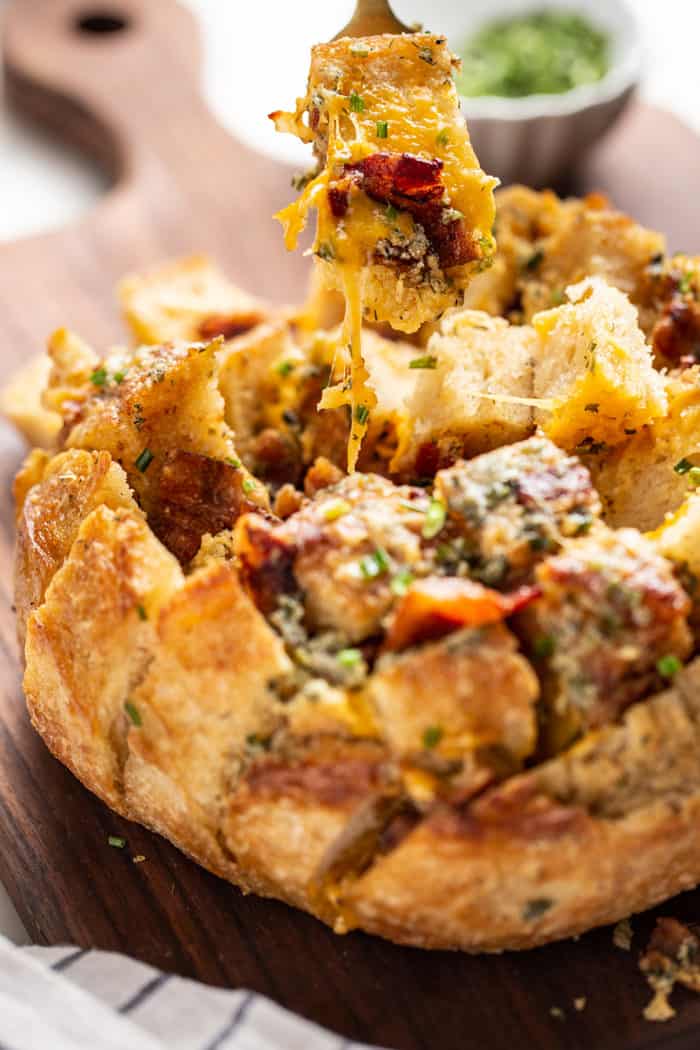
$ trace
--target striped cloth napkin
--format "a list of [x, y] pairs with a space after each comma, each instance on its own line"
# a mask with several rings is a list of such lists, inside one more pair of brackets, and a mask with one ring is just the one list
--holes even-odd
[[0, 935], [0, 1050], [352, 1050], [372, 1050], [341, 1038], [288, 1011], [264, 997], [248, 991], [218, 989], [162, 972], [120, 954], [64, 947], [53, 948], [17, 947]]

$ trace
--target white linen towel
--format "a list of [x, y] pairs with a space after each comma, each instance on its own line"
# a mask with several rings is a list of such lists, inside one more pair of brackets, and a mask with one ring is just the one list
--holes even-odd
[[0, 935], [0, 1050], [372, 1050], [344, 1039], [288, 1011], [262, 996], [248, 991], [215, 988], [167, 974], [120, 954], [67, 947], [49, 948], [31, 947], [17, 948]]

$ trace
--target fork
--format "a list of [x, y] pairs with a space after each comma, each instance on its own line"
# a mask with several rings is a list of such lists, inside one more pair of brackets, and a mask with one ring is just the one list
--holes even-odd
[[393, 34], [410, 33], [415, 31], [398, 20], [392, 11], [388, 0], [357, 0], [355, 10], [349, 22], [333, 39], [338, 39], [342, 37], [362, 37], [388, 33]]

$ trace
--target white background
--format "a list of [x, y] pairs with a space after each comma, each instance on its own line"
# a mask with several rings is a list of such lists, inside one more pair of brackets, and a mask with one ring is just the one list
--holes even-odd
[[[273, 151], [281, 148], [265, 116], [271, 109], [290, 106], [305, 83], [308, 49], [313, 42], [331, 37], [347, 20], [353, 6], [352, 0], [184, 0], [199, 16], [205, 41], [205, 93], [222, 124], [260, 148]], [[106, 187], [100, 175], [77, 158], [17, 124], [4, 110], [0, 100], [0, 241], [62, 225], [89, 209]], [[675, 112], [700, 131], [700, 0], [628, 0], [640, 19], [646, 50], [646, 69], [642, 92], [644, 97]], [[24, 935], [20, 924], [0, 885], [0, 931], [18, 940]], [[394, 9], [408, 21], [421, 16], [429, 25], [432, 1], [395, 0]], [[104, 0], [103, 7], [118, 9], [119, 0]], [[650, 175], [653, 179], [653, 143], [649, 144]], [[294, 155], [295, 144], [289, 139], [287, 156]], [[100, 0], [92, 0], [86, 7], [100, 8]], [[454, 0], [467, 8], [470, 0]], [[11, 843], [2, 843], [0, 849], [11, 849]], [[0, 0], [0, 14], [6, 1]]]

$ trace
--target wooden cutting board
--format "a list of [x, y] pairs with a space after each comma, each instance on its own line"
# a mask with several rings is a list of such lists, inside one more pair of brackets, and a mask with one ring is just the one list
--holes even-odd
[[[526, 1047], [536, 1050], [690, 1050], [700, 1045], [700, 998], [677, 992], [678, 1018], [661, 1028], [641, 1020], [648, 993], [636, 969], [636, 958], [651, 928], [653, 915], [634, 920], [635, 940], [629, 954], [613, 947], [610, 928], [526, 954], [480, 957], [402, 949], [360, 933], [338, 938], [315, 920], [276, 902], [247, 897], [195, 866], [161, 839], [114, 816], [56, 762], [30, 728], [23, 704], [11, 606], [12, 513], [8, 488], [23, 451], [19, 440], [3, 427], [0, 439], [0, 873], [33, 940], [45, 944], [67, 942], [123, 951], [171, 971], [223, 985], [248, 986], [349, 1037], [403, 1050], [511, 1050]], [[205, 249], [218, 258], [236, 282], [277, 302], [302, 296], [305, 261], [285, 255], [272, 213], [289, 195], [289, 172], [231, 139], [214, 121], [198, 94], [200, 56], [196, 27], [190, 15], [169, 0], [112, 0], [106, 13], [73, 0], [23, 0], [8, 7], [3, 38], [8, 97], [20, 111], [88, 152], [110, 173], [114, 186], [94, 212], [68, 230], [0, 246], [0, 381], [42, 346], [48, 331], [65, 322], [99, 345], [122, 335], [112, 296], [113, 283], [123, 272], [179, 253]], [[571, 184], [574, 189], [603, 189], [639, 219], [668, 232], [672, 246], [700, 251], [700, 209], [695, 203], [700, 177], [700, 140], [667, 114], [636, 105]], [[700, 892], [678, 898], [658, 911], [692, 921], [700, 920]], [[107, 845], [108, 834], [124, 835], [129, 847], [121, 852]], [[573, 999], [586, 998], [584, 1011], [574, 1011]]]

